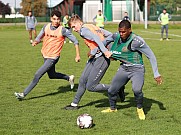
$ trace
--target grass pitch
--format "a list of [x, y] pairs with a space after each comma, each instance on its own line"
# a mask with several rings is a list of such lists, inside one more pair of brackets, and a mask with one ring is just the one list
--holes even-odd
[[[80, 103], [81, 109], [72, 111], [61, 109], [65, 106], [71, 103], [75, 95], [81, 73], [87, 60], [87, 56], [86, 56], [88, 49], [84, 44], [82, 39], [78, 35], [74, 33], [80, 42], [81, 56], [81, 62], [76, 64], [74, 60], [75, 54], [75, 50], [73, 45], [68, 43], [65, 44], [59, 61], [56, 66], [56, 70], [69, 75], [74, 74], [76, 77], [75, 84], [76, 82], [75, 88], [71, 90], [68, 82], [63, 80], [50, 80], [47, 75], [43, 76], [38, 84], [26, 98], [22, 101], [18, 101], [14, 96], [14, 92], [22, 92], [32, 79], [37, 69], [44, 63], [40, 52], [41, 44], [35, 47], [31, 46], [28, 39], [28, 34], [25, 30], [24, 26], [6, 26], [0, 27], [0, 69], [0, 123], [0, 135], [21, 135], [77, 135], [127, 135], [179, 135], [181, 132], [181, 113], [180, 109], [181, 103], [181, 96], [180, 92], [181, 86], [181, 81], [180, 77], [181, 73], [181, 68], [180, 57], [181, 51], [180, 47], [181, 39], [181, 25], [170, 25], [169, 32], [170, 41], [159, 41], [160, 37], [160, 25], [150, 25], [146, 31], [143, 25], [133, 25], [133, 31], [144, 38], [157, 57], [159, 71], [162, 76], [164, 81], [163, 85], [157, 86], [155, 80], [154, 82], [151, 66], [147, 58], [144, 56], [144, 61], [146, 69], [145, 78], [145, 84], [143, 89], [145, 98], [144, 103], [144, 108], [146, 115], [146, 121], [140, 121], [137, 116], [133, 93], [131, 89], [131, 83], [129, 82], [126, 86], [126, 100], [123, 104], [118, 100], [117, 106], [119, 112], [107, 114], [102, 114], [101, 111], [109, 106], [107, 95], [106, 93], [92, 93], [87, 91], [84, 95]], [[79, 129], [76, 124], [76, 118], [83, 113], [89, 113], [93, 118], [95, 126], [90, 129]], [[119, 62], [113, 61], [107, 72], [102, 80], [103, 83], [110, 83], [119, 66]], [[113, 32], [117, 31], [117, 25], [108, 24], [105, 29]], [[38, 26], [37, 30], [39, 32], [42, 26]]]

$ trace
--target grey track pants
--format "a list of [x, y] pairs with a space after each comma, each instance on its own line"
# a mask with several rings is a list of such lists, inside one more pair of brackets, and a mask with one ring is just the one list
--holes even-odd
[[162, 25], [161, 28], [161, 38], [163, 38], [164, 28], [166, 32], [166, 38], [168, 38], [168, 24], [164, 25]]
[[118, 70], [112, 81], [110, 88], [108, 90], [108, 94], [110, 106], [111, 109], [116, 109], [116, 104], [117, 94], [120, 88], [127, 84], [127, 83], [130, 79], [132, 83], [132, 89], [134, 93], [135, 98], [137, 105], [138, 108], [141, 108], [143, 103], [143, 94], [142, 89], [144, 82], [144, 73], [145, 71], [144, 66], [125, 66], [121, 65]]
[[42, 76], [47, 72], [48, 75], [50, 79], [60, 79], [69, 80], [69, 76], [66, 75], [61, 73], [57, 73], [55, 70], [55, 64], [58, 62], [59, 58], [59, 57], [56, 59], [54, 59], [44, 58], [44, 63], [37, 71], [34, 76], [34, 79], [32, 81], [24, 91], [24, 95], [26, 96], [37, 84]]
[[107, 91], [108, 90], [110, 86], [105, 84], [101, 84], [99, 83], [104, 75], [110, 64], [110, 60], [104, 57], [105, 56], [101, 56], [97, 58], [90, 59], [86, 65], [86, 66], [80, 78], [79, 83], [78, 89], [76, 93], [75, 97], [73, 101], [73, 103], [78, 104], [86, 90], [86, 89], [93, 92], [103, 91]]

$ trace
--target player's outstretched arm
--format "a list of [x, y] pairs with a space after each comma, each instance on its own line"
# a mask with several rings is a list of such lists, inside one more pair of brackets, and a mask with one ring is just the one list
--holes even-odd
[[76, 46], [75, 44], [76, 54], [75, 61], [78, 62], [80, 62], [80, 51], [78, 43]]

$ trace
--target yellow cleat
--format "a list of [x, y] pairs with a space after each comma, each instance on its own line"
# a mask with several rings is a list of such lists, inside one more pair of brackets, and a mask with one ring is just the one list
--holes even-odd
[[140, 108], [137, 108], [137, 112], [140, 120], [145, 120], [145, 116], [144, 112], [142, 108], [138, 109]]
[[113, 110], [109, 108], [101, 111], [103, 113], [116, 112], [117, 112], [117, 109]]

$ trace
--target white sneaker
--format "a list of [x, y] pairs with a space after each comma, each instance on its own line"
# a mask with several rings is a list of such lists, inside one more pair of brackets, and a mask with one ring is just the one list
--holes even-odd
[[33, 40], [30, 40], [31, 45], [33, 42]]
[[69, 43], [73, 43], [73, 42], [69, 40]]
[[64, 41], [64, 45], [66, 42], [67, 41]]
[[14, 95], [15, 95], [17, 99], [23, 99], [25, 97], [24, 94], [25, 93], [19, 93], [15, 92]]
[[166, 38], [167, 41], [170, 41], [168, 40], [170, 39]]
[[74, 75], [70, 75], [69, 78], [69, 82], [71, 86], [71, 90], [72, 89], [74, 88], [74, 80], [75, 76]]

